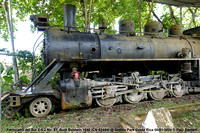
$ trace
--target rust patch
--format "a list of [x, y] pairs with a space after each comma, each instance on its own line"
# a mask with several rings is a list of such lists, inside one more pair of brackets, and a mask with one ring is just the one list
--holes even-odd
[[65, 99], [65, 94], [67, 93], [62, 92], [61, 101], [61, 106], [63, 110], [66, 110], [67, 109], [67, 105]]

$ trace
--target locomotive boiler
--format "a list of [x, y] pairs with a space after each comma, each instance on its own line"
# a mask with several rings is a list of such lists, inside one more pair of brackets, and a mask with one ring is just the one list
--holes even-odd
[[[47, 67], [35, 79], [28, 87], [24, 87], [9, 94], [9, 105], [4, 111], [4, 115], [9, 118], [13, 116], [15, 112], [28, 105], [31, 114], [36, 117], [42, 117], [46, 115], [50, 112], [52, 105], [56, 103], [60, 104], [63, 110], [75, 108], [89, 107], [93, 102], [102, 107], [110, 107], [116, 103], [124, 101], [133, 104], [145, 99], [151, 98], [158, 101], [166, 96], [171, 96], [180, 97], [188, 93], [199, 92], [200, 79], [200, 45], [199, 32], [194, 29], [185, 32], [190, 35], [183, 35], [180, 26], [175, 25], [170, 27], [168, 31], [168, 37], [164, 37], [162, 24], [158, 22], [151, 22], [146, 24], [144, 28], [144, 36], [137, 36], [134, 30], [134, 24], [130, 19], [122, 20], [119, 24], [119, 34], [104, 34], [105, 26], [100, 27], [98, 33], [84, 32], [80, 32], [75, 25], [75, 21], [76, 7], [72, 5], [64, 5], [64, 28], [62, 29], [49, 26], [45, 17], [32, 16], [31, 18], [37, 28], [45, 30], [46, 34], [44, 41], [42, 53], [44, 58], [44, 62]], [[59, 73], [59, 78], [57, 82], [58, 88], [53, 88], [48, 83], [56, 73]]]

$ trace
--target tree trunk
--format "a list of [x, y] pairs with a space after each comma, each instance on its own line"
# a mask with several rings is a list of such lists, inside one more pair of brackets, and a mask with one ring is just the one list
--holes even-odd
[[141, 34], [142, 30], [141, 17], [142, 14], [141, 13], [141, 0], [139, 0], [139, 24], [140, 36], [141, 36], [142, 32]]
[[161, 23], [162, 23], [164, 29], [168, 29], [167, 28], [159, 18], [153, 10], [152, 11], [152, 12], [154, 16], [157, 20], [158, 21]]
[[[8, 0], [9, 2], [7, 6], [7, 0], [4, 0], [4, 7], [6, 15], [7, 24], [10, 37], [11, 47], [12, 45], [12, 50], [13, 54], [15, 54], [14, 39], [13, 27], [12, 16], [11, 0]], [[13, 69], [15, 73], [14, 79], [14, 83], [18, 82], [19, 80], [19, 76], [17, 64], [16, 56], [12, 56], [13, 64]]]
[[85, 20], [85, 13], [84, 0], [80, 0], [80, 4], [82, 8], [82, 14], [83, 12], [82, 16]]
[[80, 0], [80, 4], [82, 7], [82, 14], [83, 12], [82, 17], [84, 18], [85, 22], [85, 32], [86, 30], [86, 19], [85, 21], [86, 17], [85, 16], [87, 15], [84, 15], [88, 13], [86, 12], [85, 11], [85, 0]]
[[84, 16], [85, 22], [85, 30], [86, 32], [90, 31], [89, 27], [90, 28], [91, 19], [92, 9], [93, 4], [93, 0], [90, 0], [90, 4], [89, 15], [89, 19], [88, 21], [87, 10], [87, 0], [80, 0], [80, 4], [82, 7], [83, 16], [82, 14], [83, 18]]
[[169, 4], [168, 6], [170, 10], [170, 15], [175, 25], [177, 25], [177, 21], [174, 15], [174, 13], [171, 6]]
[[148, 23], [150, 18], [153, 6], [154, 2], [154, 0], [152, 0], [151, 6], [149, 2], [148, 5], [149, 3], [149, 8], [150, 10], [149, 11], [148, 18], [146, 23]]
[[188, 9], [191, 13], [192, 14], [192, 18], [190, 23], [188, 29], [190, 29], [192, 25], [192, 21], [193, 23], [196, 28], [195, 15], [198, 9], [197, 7], [194, 12], [193, 12], [191, 8], [188, 8]]
[[182, 30], [182, 15], [183, 17], [182, 12], [182, 7], [180, 7], [180, 25]]
[[85, 31], [87, 32], [88, 31], [88, 27], [87, 14], [87, 0], [84, 0], [85, 13], [85, 29], [86, 27]]
[[[2, 97], [1, 94], [2, 96], [1, 91], [2, 93], [1, 84], [1, 63], [0, 66], [0, 97]], [[1, 109], [2, 111], [1, 104], [1, 99], [0, 102], [0, 112], [2, 112]], [[1, 114], [0, 116], [0, 123], [1, 121]], [[0, 132], [1, 130], [1, 123], [0, 125]]]
[[[92, 12], [93, 0], [90, 0], [90, 5], [89, 18], [88, 27], [90, 28], [91, 18]], [[90, 30], [91, 29], [89, 29], [89, 30]]]

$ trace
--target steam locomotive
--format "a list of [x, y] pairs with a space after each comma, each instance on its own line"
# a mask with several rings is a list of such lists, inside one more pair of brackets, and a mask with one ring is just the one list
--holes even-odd
[[[46, 68], [35, 79], [28, 87], [23, 87], [10, 93], [7, 97], [9, 100], [9, 104], [4, 111], [4, 116], [11, 118], [14, 114], [25, 106], [28, 106], [31, 114], [36, 117], [42, 117], [48, 114], [52, 108], [52, 104], [59, 103], [63, 110], [75, 108], [89, 107], [93, 102], [102, 107], [109, 107], [119, 102], [135, 103], [150, 98], [156, 100], [162, 99], [166, 96], [172, 96], [179, 97], [189, 93], [200, 92], [199, 85], [200, 87], [200, 47], [199, 28], [192, 29], [184, 32], [181, 31], [181, 27], [176, 25], [172, 26], [168, 29], [168, 37], [164, 37], [162, 24], [158, 22], [149, 22], [144, 26], [144, 36], [136, 36], [134, 24], [130, 19], [122, 20], [119, 24], [119, 34], [105, 34], [105, 23], [101, 23], [98, 33], [84, 32], [80, 32], [75, 26], [75, 21], [76, 7], [72, 5], [64, 5], [64, 28], [62, 29], [53, 27], [48, 25], [47, 17], [31, 16], [31, 19], [39, 30], [45, 30], [46, 34], [42, 52]], [[58, 88], [53, 88], [48, 83], [56, 73], [59, 73], [59, 79], [57, 82]]]

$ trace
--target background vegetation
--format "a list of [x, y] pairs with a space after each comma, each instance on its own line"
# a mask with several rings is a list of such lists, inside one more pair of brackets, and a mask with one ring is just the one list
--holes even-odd
[[[13, 55], [17, 56], [19, 71], [20, 76], [19, 78], [20, 80], [25, 86], [31, 82], [32, 74], [33, 66], [34, 68], [32, 53], [30, 51], [24, 50], [16, 51], [15, 54], [11, 53], [8, 50], [4, 49], [3, 52], [10, 56], [14, 56]], [[11, 91], [11, 89], [15, 89], [16, 88], [12, 85], [14, 84], [13, 77], [14, 71], [12, 66], [7, 66], [5, 62], [3, 63], [0, 62], [1, 68], [1, 72], [3, 76], [2, 77], [2, 91], [4, 92]], [[35, 55], [36, 64], [36, 75], [38, 75], [45, 67], [43, 63], [42, 57], [37, 55], [36, 57]], [[1, 51], [2, 53], [2, 50]]]
[[[13, 20], [14, 26], [14, 31], [18, 30], [14, 25], [19, 21], [25, 21], [25, 18], [29, 15], [35, 15], [48, 16], [50, 25], [63, 25], [63, 5], [68, 4], [72, 4], [76, 6], [76, 27], [88, 27], [91, 13], [91, 22], [93, 26], [92, 28], [98, 28], [99, 23], [102, 19], [105, 21], [108, 29], [112, 30], [116, 30], [114, 26], [117, 23], [116, 20], [131, 19], [135, 22], [136, 32], [139, 32], [139, 4], [138, 0], [84, 0], [12, 0], [12, 7], [14, 16]], [[17, 55], [18, 63], [20, 74], [20, 79], [26, 81], [24, 82], [30, 83], [30, 77], [33, 66], [32, 53], [29, 51], [18, 51], [14, 54]], [[167, 5], [163, 6], [163, 10], [160, 20], [166, 28], [176, 23], [179, 24], [180, 22], [180, 13], [178, 7], [171, 7]], [[200, 22], [198, 21], [200, 14], [200, 9], [192, 8], [186, 8], [186, 6], [183, 10], [183, 29], [186, 29], [200, 25]], [[9, 38], [4, 6], [5, 6], [7, 0], [0, 0], [1, 4], [0, 5], [0, 38], [3, 38], [8, 41]], [[8, 83], [12, 85], [13, 81], [12, 75], [14, 74], [12, 67], [2, 69], [3, 77], [2, 88], [6, 88], [6, 91], [9, 87]], [[150, 3], [143, 1], [142, 4], [142, 10], [141, 18], [142, 27], [147, 23], [148, 16], [150, 9]], [[158, 5], [154, 3], [152, 11], [154, 13], [151, 16], [149, 21], [156, 20], [152, 17], [157, 15], [161, 10], [160, 8], [158, 11]], [[44, 67], [40, 56], [38, 56], [36, 66], [37, 71], [35, 72], [40, 72]], [[196, 20], [191, 21], [192, 15], [195, 11]], [[32, 33], [36, 30], [33, 25], [29, 25], [32, 27]], [[2, 51], [10, 55], [10, 52], [3, 49]], [[173, 19], [172, 15], [174, 15], [175, 20]]]
[[[13, 18], [14, 26], [14, 31], [18, 30], [15, 25], [19, 21], [25, 21], [25, 18], [30, 15], [35, 15], [48, 16], [50, 25], [63, 25], [63, 10], [62, 8], [64, 4], [72, 4], [76, 6], [76, 27], [87, 27], [89, 18], [90, 11], [91, 11], [91, 22], [94, 26], [90, 28], [98, 28], [99, 22], [103, 19], [106, 23], [108, 29], [112, 30], [116, 30], [114, 26], [117, 23], [116, 20], [131, 19], [135, 22], [136, 32], [139, 32], [139, 4], [138, 0], [119, 0], [119, 2], [116, 0], [93, 0], [92, 8], [90, 9], [90, 4], [92, 0], [13, 0], [12, 3], [13, 12], [15, 17]], [[166, 102], [161, 102], [155, 101], [155, 104], [143, 105], [134, 105], [130, 108], [122, 105], [114, 106], [105, 110], [101, 110], [101, 107], [95, 110], [91, 110], [71, 111], [66, 114], [61, 116], [53, 115], [46, 118], [25, 118], [22, 116], [18, 116], [15, 118], [10, 120], [3, 118], [2, 123], [3, 127], [2, 131], [7, 133], [7, 129], [12, 128], [51, 128], [62, 127], [64, 128], [73, 127], [73, 128], [97, 126], [108, 127], [116, 126], [117, 121], [116, 117], [123, 113], [127, 113], [129, 111], [133, 111], [133, 108], [137, 108], [137, 110], [142, 110], [151, 108], [155, 108], [163, 106]], [[33, 60], [33, 56], [32, 52], [28, 51], [19, 51], [12, 53], [5, 49], [0, 49], [0, 52], [9, 55], [13, 56], [17, 56], [20, 75], [20, 80], [24, 80], [24, 84], [31, 82], [31, 76], [32, 70], [34, 66]], [[180, 13], [178, 7], [172, 7], [172, 11], [168, 5], [163, 6], [163, 11], [160, 20], [163, 24], [165, 28], [167, 28], [172, 25], [180, 23]], [[185, 30], [189, 28], [195, 27], [200, 25], [199, 17], [200, 15], [200, 9], [190, 8], [183, 8], [183, 29]], [[192, 113], [186, 116], [182, 116], [178, 119], [175, 120], [175, 125], [182, 128], [189, 126], [192, 128], [199, 128], [200, 118], [200, 113]], [[2, 86], [3, 92], [8, 91], [12, 89], [14, 71], [12, 66], [4, 67], [7, 65], [0, 62], [1, 67], [2, 79]], [[6, 0], [0, 0], [0, 23], [0, 37], [7, 41], [9, 40], [8, 28], [7, 26], [4, 5]], [[142, 20], [141, 18], [142, 27], [146, 24], [150, 8], [150, 4], [143, 1], [142, 4]], [[43, 62], [41, 56], [36, 56], [36, 75], [41, 72], [44, 68]], [[152, 17], [159, 14], [158, 5], [155, 3], [152, 10], [155, 14], [151, 16], [149, 21], [156, 20]], [[192, 15], [195, 11], [196, 20], [191, 21]], [[171, 12], [173, 12], [174, 17], [176, 21], [172, 20]], [[29, 25], [32, 27], [32, 33], [36, 30], [33, 25]], [[167, 103], [171, 105], [176, 103], [171, 103], [168, 101]], [[194, 102], [189, 100], [184, 100], [188, 102]], [[91, 125], [95, 123], [97, 125]], [[126, 109], [124, 110], [124, 106]]]
[[[24, 21], [25, 18], [30, 15], [36, 15], [47, 16], [49, 19], [50, 25], [64, 25], [63, 18], [63, 8], [62, 8], [64, 4], [71, 4], [75, 5], [77, 9], [76, 16], [76, 27], [84, 27], [88, 25], [85, 23], [85, 19], [89, 20], [90, 5], [91, 1], [93, 1], [92, 8], [91, 22], [94, 26], [94, 27], [98, 26], [100, 21], [104, 19], [106, 23], [108, 28], [114, 30], [114, 26], [116, 18], [123, 19], [132, 19], [135, 23], [136, 31], [139, 31], [139, 15], [138, 11], [139, 7], [139, 3], [138, 0], [119, 0], [119, 2], [116, 0], [14, 0], [12, 2], [13, 13], [15, 14], [14, 23], [15, 25], [19, 21]], [[196, 11], [195, 15], [197, 19], [199, 19], [200, 9], [196, 10], [195, 8], [189, 8], [185, 7], [183, 10], [183, 28], [184, 30], [190, 27], [194, 27], [199, 26], [200, 22], [196, 21], [190, 24], [192, 16], [192, 13]], [[1, 4], [0, 7], [0, 37], [8, 40], [8, 36], [5, 12], [3, 5]], [[164, 25], [164, 27], [168, 27], [174, 24], [174, 22], [171, 17], [169, 7], [165, 5], [160, 19]], [[142, 28], [146, 24], [150, 8], [149, 2], [142, 1]], [[179, 25], [180, 19], [180, 15], [179, 8], [175, 7], [174, 6], [172, 10], [174, 13], [175, 18]], [[162, 10], [157, 10], [157, 4], [154, 4], [153, 8], [153, 12], [156, 14]], [[153, 20], [153, 14], [150, 19]], [[0, 0], [2, 4], [4, 0]], [[87, 10], [84, 10], [86, 6]], [[87, 19], [85, 16], [87, 13]], [[16, 31], [16, 26], [15, 29]], [[34, 27], [33, 30], [34, 32]]]

